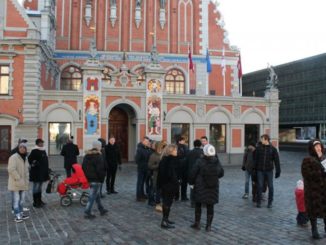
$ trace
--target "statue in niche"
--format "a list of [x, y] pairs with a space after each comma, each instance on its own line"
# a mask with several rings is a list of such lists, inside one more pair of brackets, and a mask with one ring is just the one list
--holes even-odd
[[269, 75], [267, 81], [267, 88], [270, 89], [277, 88], [278, 78], [278, 77], [273, 67], [274, 66], [268, 65]]
[[160, 7], [161, 9], [165, 9], [166, 0], [160, 0]]
[[140, 0], [136, 0], [136, 7], [139, 7], [140, 9], [142, 1]]
[[90, 42], [90, 46], [89, 50], [90, 48], [91, 57], [94, 59], [96, 56], [97, 52], [95, 39], [93, 38]]

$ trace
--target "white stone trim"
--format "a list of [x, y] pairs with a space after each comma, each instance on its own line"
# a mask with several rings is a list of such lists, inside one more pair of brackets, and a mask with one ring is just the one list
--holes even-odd
[[[104, 118], [108, 118], [111, 110], [116, 106], [120, 104], [124, 104], [128, 105], [134, 110], [137, 120], [140, 120], [142, 116], [142, 114], [141, 110], [138, 105], [134, 102], [128, 99], [122, 98], [124, 99], [119, 99], [115, 100], [111, 103], [103, 110], [102, 109], [102, 113], [101, 117]], [[102, 100], [106, 98], [103, 95]]]
[[205, 123], [206, 121], [209, 124], [211, 124], [211, 120], [210, 119], [213, 115], [214, 113], [219, 112], [223, 112], [221, 113], [225, 114], [229, 121], [228, 123], [234, 122], [236, 119], [234, 118], [232, 113], [222, 106], [217, 105], [216, 108], [213, 108], [208, 111], [208, 112], [206, 111]]
[[[263, 112], [259, 109], [255, 108], [249, 108], [243, 112], [240, 117], [240, 121], [244, 124], [245, 124], [245, 120], [247, 116], [253, 113], [257, 114], [261, 119], [262, 124], [267, 124], [266, 117]], [[257, 122], [259, 125], [260, 123], [259, 121], [259, 123]]]
[[11, 1], [11, 2], [15, 7], [23, 18], [27, 24], [28, 25], [28, 29], [32, 28], [32, 29], [36, 28], [36, 27], [29, 17], [28, 17], [27, 13], [26, 13], [24, 8], [17, 2], [19, 1], [13, 0], [15, 1]]
[[72, 119], [73, 117], [73, 122], [71, 123], [77, 123], [75, 122], [80, 121], [78, 117], [78, 113], [76, 112], [74, 108], [73, 109], [70, 105], [63, 103], [56, 103], [47, 107], [45, 110], [40, 113], [40, 122], [43, 123], [48, 123], [48, 115], [53, 111], [57, 109], [62, 109], [66, 110], [70, 115], [71, 113]]
[[198, 5], [201, 10], [200, 15], [199, 13], [200, 19], [200, 25], [199, 30], [201, 33], [200, 35], [201, 41], [199, 44], [200, 48], [201, 48], [199, 52], [203, 55], [206, 55], [206, 49], [208, 46], [209, 35], [208, 24], [208, 5], [210, 1], [211, 0], [202, 0], [202, 3]]
[[[192, 122], [184, 122], [187, 123], [194, 123], [198, 121], [198, 118], [196, 114], [191, 109], [186, 106], [180, 105], [182, 106], [177, 106], [173, 108], [168, 112], [167, 112], [164, 123], [173, 123], [173, 118], [174, 114], [180, 111], [184, 111], [190, 115], [192, 119]], [[168, 102], [164, 101], [164, 104], [165, 104]], [[164, 96], [163, 99], [164, 100]]]

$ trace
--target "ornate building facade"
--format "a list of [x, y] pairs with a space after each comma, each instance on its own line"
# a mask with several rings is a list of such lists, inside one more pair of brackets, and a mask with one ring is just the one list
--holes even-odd
[[0, 66], [1, 70], [0, 103], [1, 161], [5, 162], [8, 150], [14, 147], [18, 139], [23, 137], [28, 139], [31, 146], [36, 137], [43, 138], [49, 154], [58, 154], [67, 137], [72, 134], [81, 150], [89, 148], [92, 140], [101, 137], [107, 140], [109, 135], [115, 135], [122, 150], [124, 160], [132, 162], [137, 144], [145, 134], [154, 140], [164, 139], [172, 143], [180, 135], [185, 136], [190, 147], [194, 139], [206, 135], [225, 161], [232, 162], [240, 157], [246, 144], [264, 133], [270, 134], [274, 144], [278, 147], [278, 117], [279, 103], [277, 90], [270, 90], [264, 98], [243, 97], [241, 91], [241, 82], [238, 76], [239, 49], [229, 43], [222, 16], [215, 1], [203, 0], [25, 0], [22, 7], [16, 0], [5, 0], [0, 2]]

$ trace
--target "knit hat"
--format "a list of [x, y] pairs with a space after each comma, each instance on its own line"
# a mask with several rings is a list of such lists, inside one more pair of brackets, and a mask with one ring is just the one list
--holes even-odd
[[22, 142], [22, 143], [19, 144], [18, 148], [23, 147], [27, 150], [27, 144]]
[[100, 141], [97, 140], [92, 142], [92, 147], [98, 149], [99, 151], [102, 147], [102, 145]]
[[205, 156], [215, 156], [216, 153], [215, 148], [213, 145], [209, 144], [208, 144], [204, 146], [203, 151]]
[[297, 189], [304, 189], [304, 184], [302, 180], [298, 180], [297, 183]]

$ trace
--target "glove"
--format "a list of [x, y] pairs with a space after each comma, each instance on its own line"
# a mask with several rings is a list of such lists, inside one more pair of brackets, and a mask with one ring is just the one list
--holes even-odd
[[241, 168], [244, 172], [246, 170], [245, 166], [242, 166]]
[[276, 172], [275, 174], [275, 178], [279, 178], [280, 176], [280, 172]]

